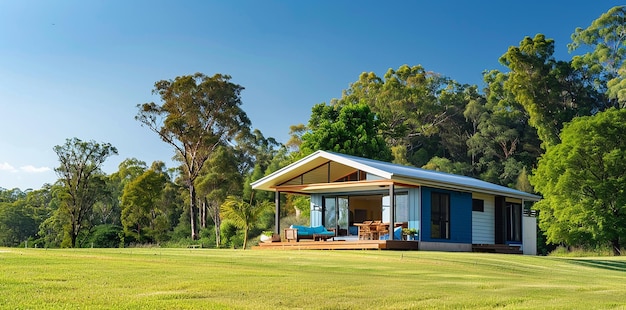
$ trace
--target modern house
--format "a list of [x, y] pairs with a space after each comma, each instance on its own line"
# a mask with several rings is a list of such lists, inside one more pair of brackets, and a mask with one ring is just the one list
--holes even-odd
[[[251, 188], [276, 192], [276, 232], [281, 233], [278, 215], [281, 207], [279, 198], [281, 193], [309, 195], [311, 207], [310, 225], [334, 229], [349, 242], [357, 233], [357, 225], [366, 221], [378, 221], [389, 225], [388, 232], [399, 226], [416, 229], [418, 233], [416, 237], [420, 250], [469, 251], [481, 245], [518, 245], [524, 254], [536, 255], [536, 218], [530, 208], [531, 204], [541, 199], [539, 196], [468, 177], [323, 151], [318, 151], [253, 183]], [[387, 240], [397, 239], [398, 235], [388, 234]]]

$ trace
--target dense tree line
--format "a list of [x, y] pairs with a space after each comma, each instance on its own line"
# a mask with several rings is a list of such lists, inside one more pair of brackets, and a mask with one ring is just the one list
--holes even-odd
[[[71, 139], [53, 148], [59, 157], [58, 182], [38, 190], [0, 189], [0, 245], [16, 246], [25, 242], [44, 247], [124, 246], [128, 244], [201, 242], [207, 246], [228, 247], [247, 245], [249, 235], [257, 235], [273, 226], [273, 193], [251, 191], [250, 183], [318, 149], [327, 150], [470, 176], [531, 192], [542, 194], [546, 198], [536, 206], [540, 211], [540, 225], [549, 243], [597, 247], [610, 245], [618, 255], [626, 237], [626, 203], [624, 183], [626, 153], [623, 109], [626, 105], [626, 53], [625, 6], [610, 9], [587, 28], [576, 29], [568, 46], [572, 52], [582, 47], [588, 52], [568, 60], [554, 59], [555, 42], [542, 34], [523, 38], [518, 46], [508, 47], [499, 60], [509, 71], [490, 70], [483, 73], [484, 87], [463, 84], [417, 65], [390, 69], [382, 76], [364, 72], [336, 99], [313, 106], [309, 123], [290, 126], [291, 139], [283, 144], [253, 128], [241, 104], [240, 92], [245, 88], [230, 81], [230, 76], [219, 74], [210, 77], [200, 73], [156, 82], [153, 92], [161, 101], [139, 104], [136, 119], [172, 147], [178, 166], [168, 168], [161, 162], [147, 164], [133, 158], [124, 160], [115, 172], [108, 176], [100, 170], [102, 162], [118, 152], [111, 144]], [[294, 215], [309, 211], [305, 197], [285, 195], [282, 218], [289, 217], [289, 221], [305, 220]]]

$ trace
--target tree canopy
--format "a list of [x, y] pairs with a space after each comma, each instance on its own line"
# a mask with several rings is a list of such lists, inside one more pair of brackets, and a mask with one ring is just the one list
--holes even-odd
[[366, 104], [362, 103], [330, 106], [325, 104], [314, 105], [308, 126], [309, 131], [302, 135], [301, 151], [305, 154], [318, 150], [323, 150], [387, 161], [391, 161], [391, 152], [384, 140], [378, 133], [379, 120]]
[[242, 86], [230, 82], [231, 76], [219, 74], [210, 77], [200, 73], [190, 75], [177, 77], [173, 80], [163, 80], [156, 82], [153, 92], [161, 97], [162, 105], [151, 102], [137, 105], [139, 112], [135, 118], [151, 130], [158, 134], [161, 139], [173, 147], [175, 152], [175, 159], [181, 162], [184, 182], [189, 191], [190, 201], [189, 213], [192, 239], [197, 239], [196, 210], [196, 192], [194, 182], [205, 164], [216, 148], [237, 135], [240, 131], [249, 130], [250, 122], [246, 114], [240, 107]]
[[593, 80], [593, 86], [601, 92], [605, 92], [611, 101], [608, 105], [622, 108], [626, 108], [626, 6], [616, 6], [604, 13], [587, 28], [577, 28], [572, 36], [572, 42], [568, 46], [571, 52], [583, 46], [591, 47], [592, 51], [573, 57], [573, 64], [575, 68], [590, 76]]
[[167, 211], [161, 203], [168, 178], [167, 174], [163, 170], [165, 165], [161, 162], [155, 162], [151, 167], [125, 186], [122, 197], [123, 208], [121, 212], [121, 221], [127, 235], [134, 235], [137, 241], [141, 242], [143, 238], [147, 238], [152, 241], [163, 241], [162, 235], [170, 227], [167, 216]]
[[549, 241], [555, 243], [597, 246], [610, 243], [615, 253], [619, 255], [626, 236], [626, 192], [623, 187], [626, 182], [626, 140], [623, 135], [626, 131], [626, 110], [612, 109], [592, 116], [578, 118], [565, 126], [561, 134], [561, 143], [550, 148], [541, 158], [531, 180], [536, 189], [544, 195], [544, 199], [535, 205], [541, 211], [540, 226], [546, 233]]
[[599, 109], [598, 96], [589, 86], [585, 77], [574, 70], [569, 62], [555, 60], [553, 56], [554, 50], [554, 40], [548, 39], [542, 34], [537, 34], [534, 38], [526, 37], [521, 41], [519, 47], [513, 46], [500, 58], [500, 62], [511, 70], [504, 86], [526, 110], [529, 116], [528, 121], [530, 125], [537, 129], [537, 134], [543, 143], [543, 147], [546, 148], [559, 142], [559, 133], [564, 123], [569, 121], [575, 117], [589, 115]]
[[76, 138], [67, 140], [65, 144], [55, 146], [54, 150], [60, 160], [60, 166], [55, 169], [63, 185], [62, 189], [58, 192], [62, 203], [59, 211], [70, 219], [66, 231], [70, 238], [66, 244], [71, 247], [75, 247], [77, 238], [82, 229], [90, 224], [88, 218], [96, 201], [105, 195], [103, 174], [101, 170], [101, 166], [107, 158], [118, 153], [116, 148], [109, 143], [97, 143], [93, 141], [85, 141]]

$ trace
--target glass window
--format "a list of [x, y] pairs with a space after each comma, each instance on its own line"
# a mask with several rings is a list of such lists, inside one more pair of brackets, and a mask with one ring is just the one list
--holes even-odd
[[506, 215], [507, 219], [506, 224], [507, 241], [512, 242], [522, 242], [521, 224], [522, 210], [521, 204], [511, 203], [507, 203], [506, 208]]
[[473, 199], [472, 202], [472, 211], [480, 212], [484, 212], [484, 200], [478, 199]]
[[450, 199], [449, 194], [440, 193], [436, 192], [431, 192], [431, 238], [436, 239], [450, 239]]
[[338, 233], [342, 234], [348, 230], [349, 212], [349, 201], [347, 197], [324, 197], [324, 205], [323, 226], [329, 229], [339, 229]]
[[[395, 199], [394, 203], [396, 207], [395, 210], [395, 222], [409, 222], [409, 210], [408, 193], [404, 192], [405, 193], [396, 193], [394, 197]], [[389, 195], [385, 195], [382, 199], [382, 221], [386, 223], [390, 222], [390, 210], [389, 206], [390, 204], [389, 199]]]
[[338, 211], [338, 219], [337, 228], [348, 231], [349, 215], [349, 201], [347, 197], [338, 197], [337, 199]]
[[408, 222], [409, 220], [409, 210], [408, 197], [408, 193], [397, 193], [399, 194], [395, 194], [396, 215], [396, 221], [394, 222]]
[[323, 225], [327, 228], [336, 228], [337, 222], [336, 218], [337, 220], [336, 211], [337, 213], [336, 205], [336, 201], [335, 197], [326, 197], [324, 200], [324, 207], [323, 212], [324, 216], [323, 218], [324, 220]]

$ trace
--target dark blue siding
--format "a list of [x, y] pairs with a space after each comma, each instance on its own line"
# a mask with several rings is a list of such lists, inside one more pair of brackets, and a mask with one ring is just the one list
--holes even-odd
[[[422, 187], [422, 224], [421, 241], [461, 243], [472, 243], [472, 197], [471, 193], [466, 193], [426, 187]], [[450, 195], [450, 239], [431, 239], [431, 192], [438, 192]]]

